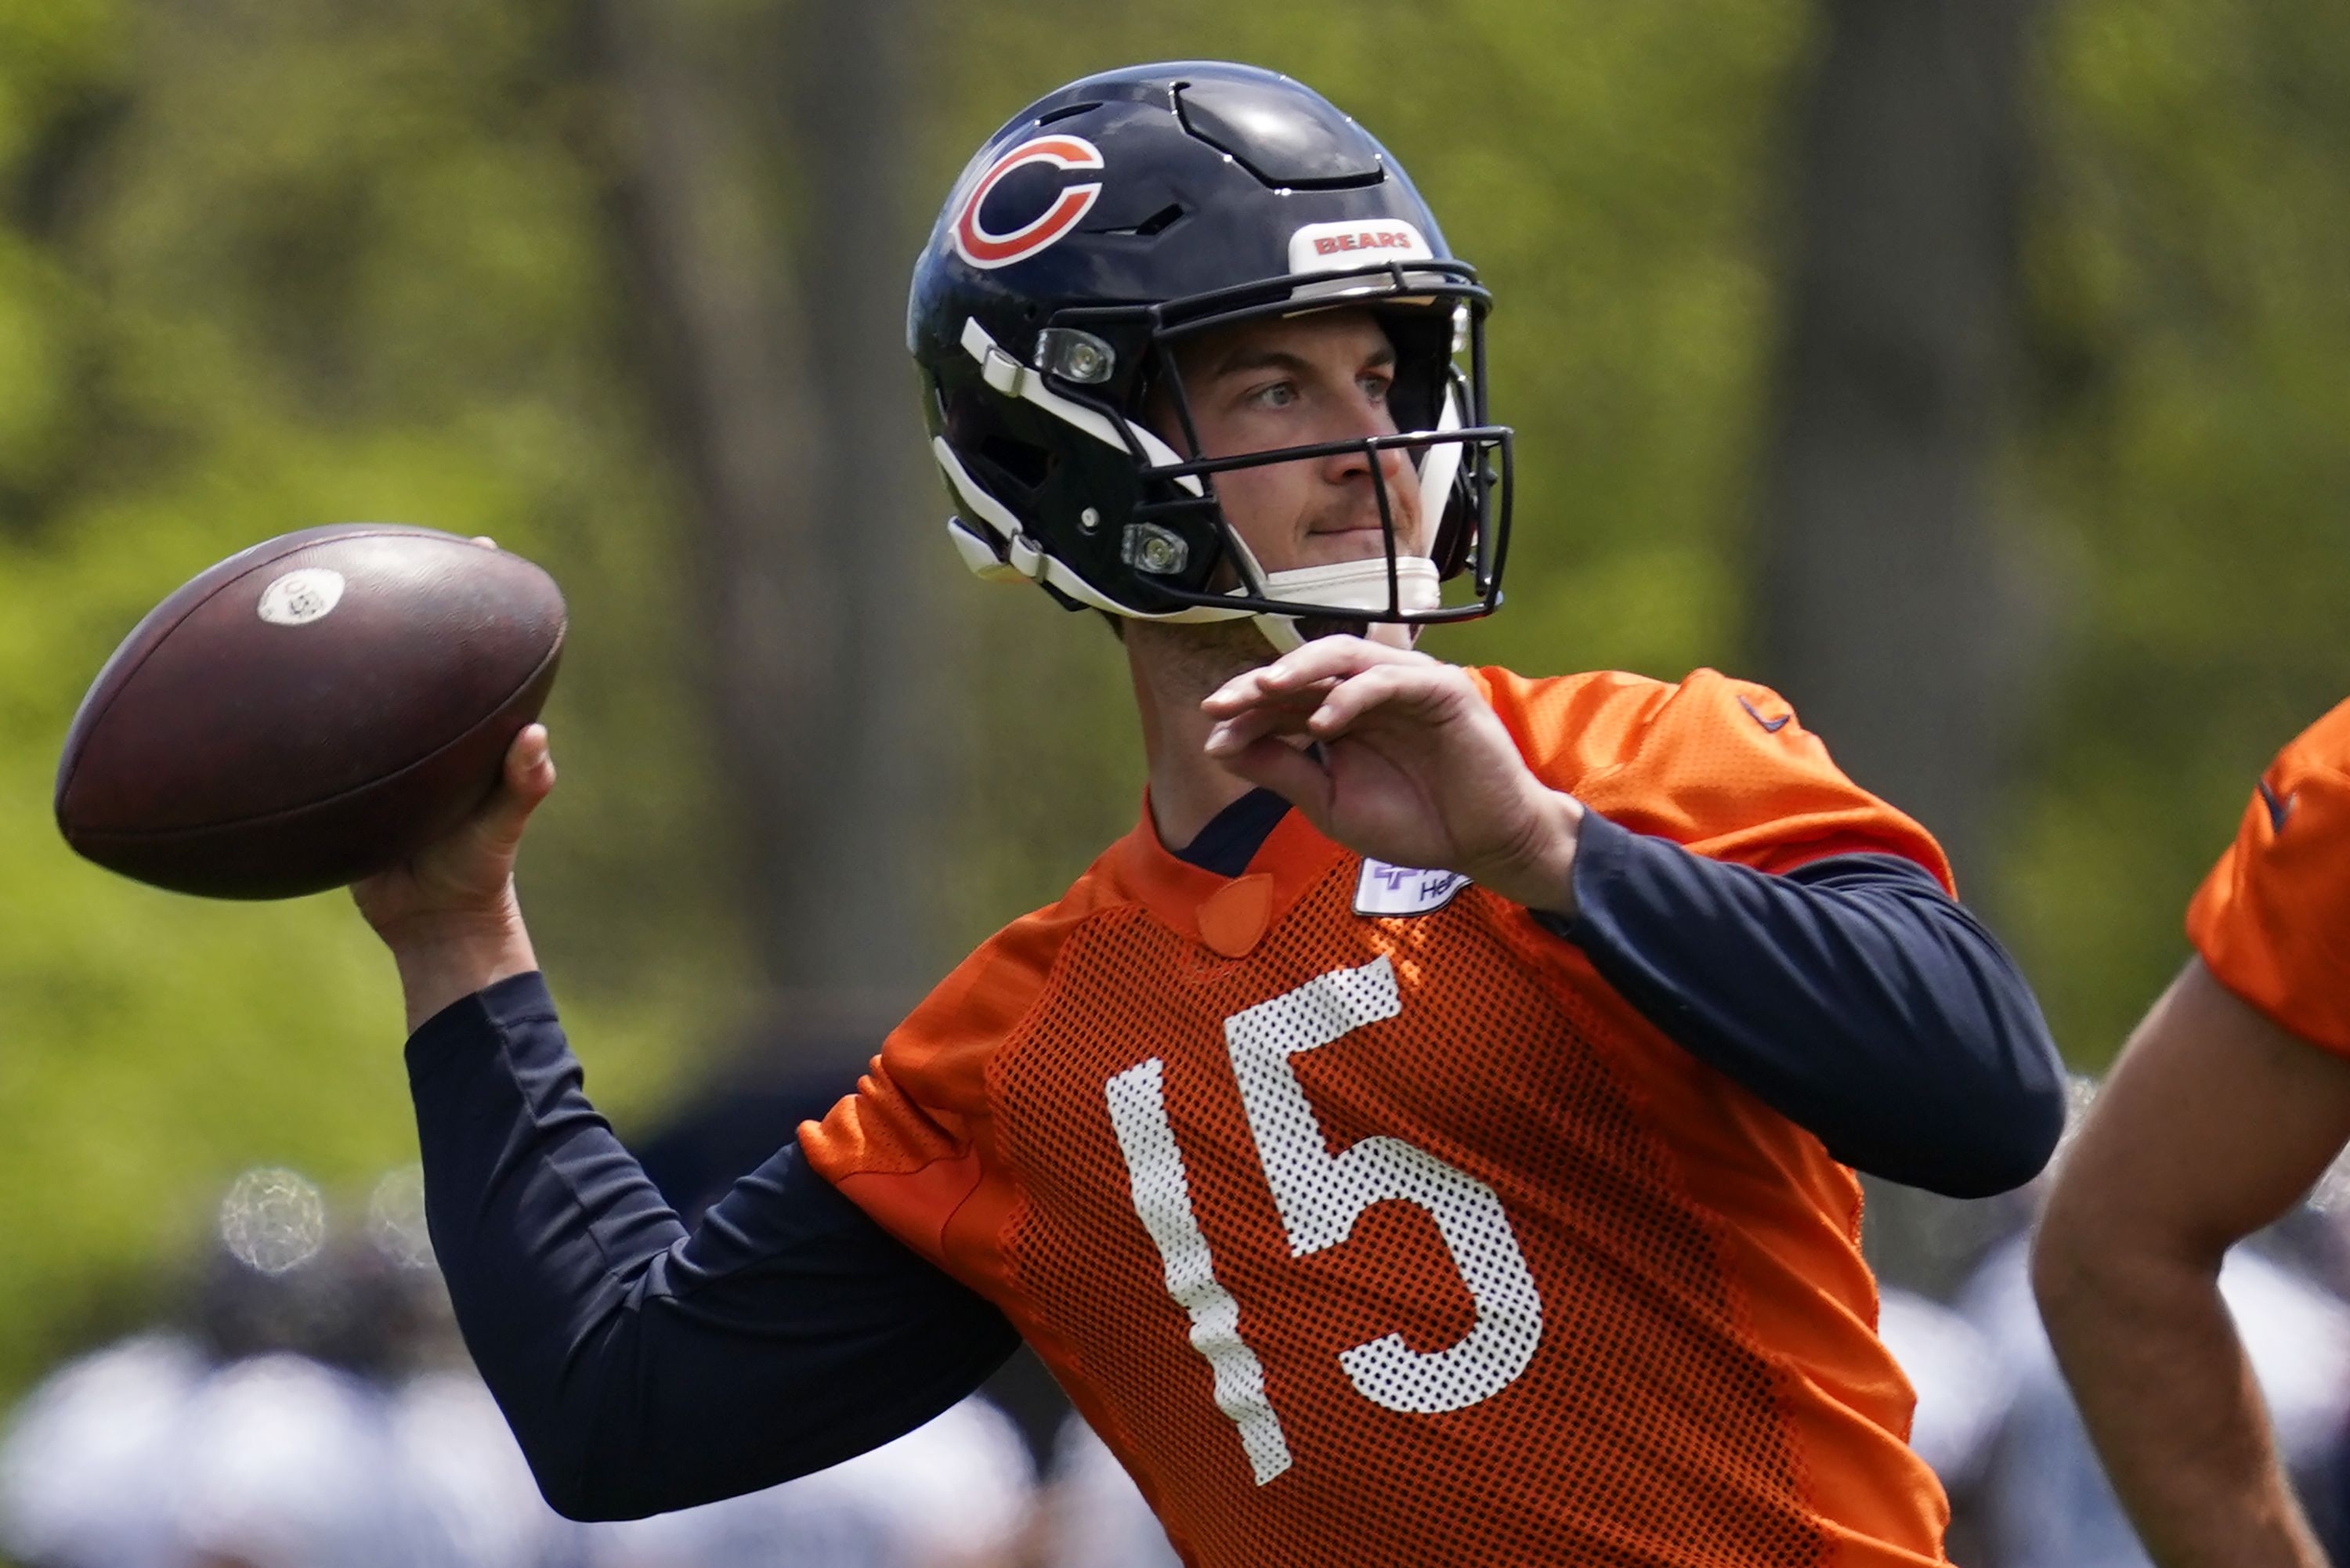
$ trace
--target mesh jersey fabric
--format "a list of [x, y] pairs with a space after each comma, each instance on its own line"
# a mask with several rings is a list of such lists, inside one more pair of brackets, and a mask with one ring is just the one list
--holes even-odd
[[2341, 981], [2350, 966], [2350, 701], [2334, 709], [2277, 753], [2245, 807], [2236, 838], [2210, 872], [2189, 905], [2187, 931], [2207, 967], [2224, 986], [2291, 1032], [2336, 1053], [2350, 1054], [2350, 991]]
[[[812, 1164], [894, 1234], [997, 1303], [1027, 1335], [1137, 1480], [1193, 1568], [1456, 1563], [1692, 1568], [1939, 1563], [1947, 1504], [1906, 1443], [1911, 1391], [1875, 1334], [1876, 1290], [1858, 1252], [1859, 1187], [1812, 1137], [1679, 1049], [1526, 911], [1479, 888], [1429, 879], [1424, 913], [1361, 916], [1357, 894], [1378, 870], [1290, 814], [1237, 879], [1191, 867], [1160, 847], [1146, 814], [1054, 907], [1010, 926], [962, 964], [889, 1039], [858, 1092], [801, 1134]], [[1489, 670], [1473, 673], [1539, 776], [1629, 826], [1772, 871], [1852, 851], [1903, 854], [1948, 877], [1929, 836], [1846, 779], [1773, 692], [1702, 670], [1676, 687], [1616, 673], [1534, 680]]]

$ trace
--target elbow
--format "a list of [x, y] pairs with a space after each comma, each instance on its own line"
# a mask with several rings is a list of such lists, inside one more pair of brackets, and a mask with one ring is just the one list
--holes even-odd
[[2053, 1157], [2064, 1129], [2068, 1107], [2065, 1074], [2043, 1033], [2034, 1050], [2030, 1039], [1998, 1071], [1974, 1075], [1972, 1083], [1943, 1083], [1919, 1109], [1925, 1114], [1913, 1147], [1896, 1160], [1870, 1168], [1876, 1174], [1948, 1197], [1965, 1199], [1987, 1199], [2022, 1188], [2040, 1176]]
[[846, 1459], [910, 1428], [911, 1422], [872, 1437], [855, 1422], [839, 1422], [820, 1430], [777, 1428], [763, 1432], [764, 1443], [721, 1443], [723, 1426], [713, 1416], [692, 1427], [681, 1425], [679, 1411], [623, 1407], [595, 1411], [581, 1409], [576, 1421], [551, 1420], [536, 1430], [515, 1429], [527, 1465], [544, 1500], [557, 1515], [577, 1522], [618, 1522], [693, 1507], [791, 1480]]
[[658, 1505], [633, 1509], [628, 1480], [645, 1471], [629, 1468], [623, 1450], [632, 1436], [597, 1397], [602, 1380], [572, 1368], [553, 1371], [517, 1354], [486, 1354], [476, 1345], [475, 1363], [544, 1501], [558, 1516], [583, 1522], [634, 1518], [660, 1511]]
[[1936, 1179], [1916, 1183], [1950, 1197], [1979, 1199], [2014, 1190], [2036, 1179], [2048, 1166], [2064, 1132], [2070, 1104], [2068, 1075], [2029, 982], [1996, 941], [1956, 905], [1938, 898], [1931, 907], [1937, 915], [1953, 918], [1942, 981], [1929, 990], [1933, 1000], [1914, 1014], [1936, 1067], [1921, 1071], [1915, 1087], [1926, 1099], [1918, 1107], [1937, 1132], [1926, 1141], [1943, 1145]]
[[2069, 1109], [2065, 1075], [2051, 1046], [2045, 1049], [2044, 1059], [2016, 1077], [2001, 1097], [2002, 1101], [1964, 1189], [1949, 1195], [1964, 1198], [1985, 1198], [2020, 1189], [2041, 1176], [2053, 1158], [2063, 1135]]
[[623, 1488], [612, 1486], [597, 1477], [592, 1453], [576, 1439], [577, 1427], [532, 1430], [516, 1424], [515, 1431], [525, 1459], [545, 1501], [559, 1516], [578, 1522], [601, 1522], [636, 1518], [659, 1510], [652, 1508], [632, 1509]]
[[1972, 1050], [1954, 1050], [1952, 1060], [1977, 1062], [1980, 1080], [1973, 1096], [1979, 1105], [1980, 1152], [1966, 1189], [1949, 1195], [1981, 1199], [2016, 1189], [2037, 1179], [2046, 1168], [2064, 1133], [2070, 1107], [2069, 1076], [2033, 996], [2020, 973], [2008, 965], [1999, 981], [1991, 982], [1973, 1027], [1977, 1039]]
[[1872, 1161], [1847, 1160], [1856, 1168], [1899, 1183], [1958, 1199], [1982, 1199], [2021, 1189], [2039, 1177], [2053, 1156], [2064, 1127], [2064, 1097], [2061, 1085], [2052, 1091], [2005, 1094], [1991, 1105], [1978, 1100], [1973, 1115], [1963, 1119], [1946, 1115], [1915, 1129], [1915, 1140], [1888, 1158]]
[[2031, 1182], [2044, 1163], [2044, 1158], [2002, 1152], [1987, 1158], [1978, 1152], [1962, 1167], [1949, 1174], [1910, 1183], [1946, 1198], [1977, 1201], [2011, 1192]]
[[605, 1522], [641, 1516], [615, 1507], [613, 1499], [578, 1482], [576, 1478], [541, 1469], [534, 1460], [531, 1469], [544, 1499], [552, 1511], [567, 1520], [582, 1523]]
[[2075, 1325], [2096, 1312], [2095, 1303], [2108, 1293], [2100, 1285], [2100, 1260], [2094, 1237], [2082, 1235], [2067, 1216], [2053, 1213], [2045, 1217], [2032, 1242], [2029, 1274], [2034, 1298], [2052, 1341], [2061, 1348]]
[[590, 1457], [570, 1449], [559, 1452], [526, 1444], [525, 1458], [544, 1500], [556, 1513], [574, 1522], [589, 1523], [631, 1521], [710, 1500], [704, 1497], [650, 1490], [641, 1478], [656, 1472], [650, 1466], [594, 1465]]
[[2070, 1109], [2069, 1077], [2034, 999], [2015, 975], [2012, 992], [1987, 1009], [1975, 1027], [1989, 1045], [1952, 1051], [1951, 1060], [1980, 1062], [1979, 1081], [1970, 1096], [1977, 1105], [1975, 1150], [1958, 1189], [1945, 1189], [1946, 1195], [1969, 1199], [1985, 1198], [2020, 1189], [2045, 1171], [2064, 1135]]
[[2030, 1283], [2047, 1334], [2061, 1361], [2068, 1362], [2085, 1345], [2140, 1333], [2149, 1317], [2158, 1320], [2176, 1312], [2176, 1303], [2200, 1290], [2216, 1298], [2218, 1276], [2216, 1259], [2209, 1269], [2199, 1267], [2172, 1248], [2114, 1224], [2102, 1215], [2095, 1196], [2078, 1191], [2069, 1174], [2059, 1179], [2033, 1241], [2030, 1258]]
[[2024, 1145], [1994, 1149], [1970, 1148], [1960, 1158], [1908, 1179], [1904, 1183], [1956, 1199], [1975, 1200], [1995, 1197], [2020, 1189], [2033, 1179], [2044, 1166], [2047, 1156]]
[[2229, 1248], [2241, 1235], [2237, 1227], [2200, 1225], [2175, 1209], [2143, 1202], [2143, 1180], [2133, 1172], [2103, 1165], [2095, 1147], [2077, 1147], [2056, 1178], [2031, 1247], [2031, 1284], [2045, 1327], [2062, 1358], [2102, 1340], [2174, 1334], [2187, 1324], [2225, 1321], [2219, 1280]]
[[510, 1376], [489, 1384], [541, 1497], [556, 1514], [577, 1522], [600, 1522], [637, 1519], [705, 1500], [679, 1498], [661, 1453], [655, 1449], [640, 1412], [613, 1407], [598, 1396], [604, 1380], [574, 1376], [523, 1391]]

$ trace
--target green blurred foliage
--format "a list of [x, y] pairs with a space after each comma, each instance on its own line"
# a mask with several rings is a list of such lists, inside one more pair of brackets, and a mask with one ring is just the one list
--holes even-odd
[[15, 1198], [0, 1286], [0, 1390], [16, 1386], [47, 1355], [141, 1304], [155, 1260], [189, 1247], [226, 1179], [254, 1163], [289, 1164], [341, 1187], [412, 1158], [390, 965], [340, 895], [274, 907], [207, 904], [140, 888], [76, 861], [49, 824], [50, 774], [76, 700], [113, 644], [175, 582], [258, 538], [323, 521], [384, 517], [482, 534], [546, 562], [568, 591], [575, 635], [552, 713], [567, 774], [525, 869], [542, 940], [595, 1040], [598, 1086], [625, 1106], [656, 1097], [725, 1019], [742, 966], [721, 909], [701, 893], [723, 851], [701, 832], [711, 785], [679, 628], [691, 626], [672, 484], [614, 348], [620, 305], [596, 215], [600, 177], [585, 156], [561, 6], [420, 5], [325, 10], [249, 4], [130, 8], [13, 0], [0, 9], [0, 1189]]
[[[412, 1155], [390, 967], [339, 898], [243, 909], [138, 889], [74, 861], [48, 824], [49, 769], [82, 685], [144, 608], [195, 569], [259, 537], [324, 520], [380, 516], [493, 535], [549, 565], [570, 594], [576, 634], [552, 716], [567, 775], [525, 867], [535, 925], [605, 1103], [642, 1111], [747, 1013], [746, 963], [719, 888], [728, 860], [699, 694], [683, 485], [661, 443], [630, 359], [635, 304], [611, 251], [602, 107], [581, 78], [574, 5], [406, 0], [359, 7], [0, 0], [0, 1187], [16, 1199], [0, 1288], [0, 1393], [130, 1312], [236, 1169], [283, 1162], [345, 1188]], [[2051, 106], [2029, 236], [2029, 378], [2005, 488], [2016, 553], [2054, 629], [1990, 890], [2077, 1062], [2100, 1062], [2183, 952], [2177, 915], [2268, 753], [2342, 694], [2350, 306], [2350, 16], [2222, 0], [2084, 0], [2055, 9], [2045, 64]], [[1538, 671], [1615, 665], [1665, 677], [1739, 659], [1788, 175], [1783, 131], [1815, 16], [1797, 0], [1316, 6], [976, 0], [924, 13], [920, 155], [899, 191], [910, 242], [977, 141], [1027, 99], [1087, 70], [1155, 57], [1236, 56], [1293, 71], [1359, 116], [1399, 154], [1493, 287], [1496, 404], [1520, 432], [1520, 501], [1507, 614], [1430, 646]], [[1136, 815], [1141, 779], [1121, 659], [1092, 617], [1057, 615], [1035, 593], [970, 587], [953, 648], [972, 763], [955, 858], [939, 880], [959, 940], [1045, 899]], [[710, 6], [755, 32], [760, 5]]]
[[2047, 54], [2053, 107], [2027, 265], [2033, 378], [2014, 465], [2020, 553], [2035, 571], [2059, 633], [2032, 743], [2018, 772], [2000, 905], [2070, 1056], [2083, 1067], [2101, 1064], [2188, 952], [2180, 919], [2188, 897], [2235, 828], [2258, 773], [2288, 739], [2350, 692], [2350, 12], [2213, 0], [2096, 1], [2058, 8]]

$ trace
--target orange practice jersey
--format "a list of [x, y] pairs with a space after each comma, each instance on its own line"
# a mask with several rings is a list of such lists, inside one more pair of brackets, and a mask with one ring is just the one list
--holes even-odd
[[2235, 841], [2213, 867], [2189, 906], [2189, 938], [2217, 980], [2285, 1029], [2334, 1051], [2350, 1054], [2350, 701], [2328, 713], [2277, 755], [2247, 805]]
[[[1234, 880], [1187, 865], [1159, 845], [1147, 814], [1059, 902], [992, 938], [893, 1034], [857, 1093], [801, 1135], [813, 1165], [896, 1236], [1000, 1305], [1129, 1469], [1194, 1568], [1573, 1564], [1580, 1568], [1781, 1568], [1942, 1563], [1943, 1495], [1906, 1444], [1913, 1394], [1875, 1334], [1876, 1291], [1858, 1250], [1859, 1187], [1817, 1140], [1674, 1044], [1526, 910], [1451, 875], [1382, 867], [1333, 844], [1292, 812]], [[1948, 873], [1924, 831], [1846, 780], [1773, 692], [1702, 670], [1677, 687], [1616, 673], [1532, 681], [1492, 669], [1473, 673], [1539, 776], [1629, 828], [1773, 872], [1838, 853], [1892, 852]]]

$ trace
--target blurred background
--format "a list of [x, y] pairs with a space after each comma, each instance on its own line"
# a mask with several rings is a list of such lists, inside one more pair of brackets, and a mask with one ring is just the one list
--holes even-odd
[[[564, 779], [525, 860], [524, 898], [600, 1105], [648, 1143], [754, 1087], [778, 1106], [839, 1086], [906, 1004], [987, 930], [1053, 896], [1138, 810], [1141, 776], [1120, 659], [1091, 618], [963, 577], [944, 541], [901, 340], [904, 274], [962, 161], [1016, 107], [1086, 70], [1156, 57], [1232, 57], [1294, 73], [1357, 116], [1394, 151], [1492, 289], [1496, 412], [1519, 431], [1520, 492], [1505, 613], [1428, 647], [1534, 673], [1615, 666], [1671, 680], [1709, 663], [1778, 684], [1856, 777], [1920, 815], [1952, 850], [1963, 890], [2022, 958], [2074, 1068], [2095, 1073], [2186, 953], [2179, 915], [2271, 753], [2350, 690], [2350, 11], [2240, 0], [1352, 0], [1106, 6], [1077, 0], [0, 0], [0, 1408], [78, 1354], [203, 1314], [197, 1279], [240, 1171], [291, 1168], [353, 1212], [412, 1152], [391, 968], [343, 899], [208, 906], [121, 882], [73, 859], [49, 823], [51, 769], [76, 701], [110, 648], [171, 587], [256, 539], [324, 521], [390, 519], [493, 536], [548, 566], [569, 595], [574, 631], [550, 717]], [[2020, 1220], [1877, 1193], [1868, 1242], [1891, 1279], [1947, 1299]], [[792, 1125], [782, 1111], [725, 1136], [774, 1147]], [[2303, 1275], [2328, 1279], [2323, 1220]]]

